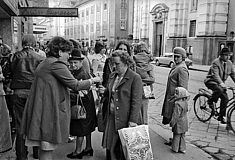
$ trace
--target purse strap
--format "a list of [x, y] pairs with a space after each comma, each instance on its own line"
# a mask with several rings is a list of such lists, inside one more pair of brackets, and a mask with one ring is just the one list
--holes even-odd
[[76, 103], [78, 106], [78, 101], [80, 100], [82, 108], [83, 107], [84, 107], [80, 94], [80, 90], [77, 95], [77, 103]]

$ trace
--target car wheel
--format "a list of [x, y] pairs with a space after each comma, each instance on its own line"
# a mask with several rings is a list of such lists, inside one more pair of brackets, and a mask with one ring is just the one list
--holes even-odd
[[155, 65], [158, 66], [160, 65], [159, 61], [157, 59]]
[[171, 69], [174, 65], [174, 63], [172, 62], [170, 62], [169, 66]]

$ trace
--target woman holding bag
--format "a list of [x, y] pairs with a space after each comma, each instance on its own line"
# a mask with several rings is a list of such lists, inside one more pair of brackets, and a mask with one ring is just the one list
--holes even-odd
[[[75, 136], [77, 136], [76, 141], [76, 146], [75, 151], [67, 155], [68, 158], [75, 159], [75, 158], [82, 159], [83, 156], [88, 155], [93, 156], [93, 151], [91, 143], [91, 134], [95, 129], [97, 125], [95, 106], [92, 90], [83, 90], [78, 92], [82, 93], [78, 95], [78, 93], [76, 92], [71, 92], [71, 106], [75, 105], [77, 102], [77, 96], [80, 96], [80, 100], [79, 104], [83, 105], [86, 111], [86, 118], [84, 119], [71, 119], [70, 126], [70, 135]], [[81, 51], [78, 49], [74, 49], [71, 54], [69, 58], [69, 60], [71, 71], [74, 77], [78, 80], [86, 80], [90, 78], [90, 77], [89, 73], [85, 70], [82, 63], [84, 58], [85, 57], [81, 57]], [[82, 144], [84, 139], [84, 135], [86, 138], [86, 146], [84, 150], [82, 150]]]
[[136, 126], [139, 121], [140, 115], [141, 102], [143, 90], [142, 89], [142, 81], [139, 75], [130, 69], [129, 70], [129, 65], [132, 61], [130, 55], [126, 52], [119, 50], [115, 50], [111, 57], [113, 64], [115, 68], [115, 72], [111, 73], [107, 86], [107, 88], [100, 88], [100, 92], [103, 93], [104, 91], [104, 95], [108, 100], [108, 105], [103, 107], [105, 115], [105, 128], [102, 145], [110, 152], [110, 156], [106, 159], [117, 160], [123, 159], [123, 157], [120, 139], [118, 134], [118, 130], [124, 128], [131, 126]]

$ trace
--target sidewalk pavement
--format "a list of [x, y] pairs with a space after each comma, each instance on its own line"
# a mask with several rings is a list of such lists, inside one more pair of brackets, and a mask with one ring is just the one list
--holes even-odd
[[194, 64], [188, 68], [191, 70], [195, 70], [204, 72], [208, 72], [210, 67], [209, 65], [202, 65], [198, 64]]
[[[154, 160], [212, 160], [213, 158], [208, 154], [202, 150], [195, 146], [187, 142], [187, 147], [186, 154], [178, 153], [174, 153], [171, 151], [171, 147], [164, 144], [166, 140], [158, 134], [159, 130], [163, 130], [156, 125], [149, 125], [150, 138], [152, 149], [154, 156]], [[92, 143], [94, 151], [94, 153], [93, 157], [86, 156], [82, 158], [84, 159], [89, 160], [105, 160], [105, 151], [101, 146], [102, 137], [102, 133], [96, 130], [92, 135]], [[57, 148], [53, 154], [53, 159], [56, 160], [70, 160], [65, 156], [69, 153], [73, 152], [75, 148], [75, 142], [71, 143], [68, 143], [61, 145]], [[12, 150], [7, 153], [1, 156], [0, 155], [0, 160], [15, 160], [15, 154], [14, 150]], [[29, 148], [29, 151], [28, 160], [34, 160], [32, 156], [32, 148]]]

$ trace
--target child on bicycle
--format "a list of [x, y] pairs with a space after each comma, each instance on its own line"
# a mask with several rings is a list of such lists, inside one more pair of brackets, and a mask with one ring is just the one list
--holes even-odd
[[224, 47], [220, 52], [220, 56], [213, 61], [206, 78], [204, 81], [205, 84], [207, 88], [211, 89], [213, 91], [212, 96], [212, 98], [208, 100], [208, 102], [209, 106], [213, 107], [213, 102], [217, 102], [219, 97], [221, 100], [220, 107], [220, 111], [218, 119], [222, 124], [226, 124], [224, 117], [226, 113], [226, 108], [228, 101], [228, 96], [226, 92], [226, 87], [225, 82], [227, 79], [229, 75], [235, 83], [235, 74], [232, 63], [229, 59], [232, 54], [227, 47]]
[[187, 117], [188, 107], [189, 93], [185, 88], [181, 87], [177, 87], [175, 90], [174, 103], [176, 105], [174, 105], [172, 118], [170, 122], [170, 126], [172, 127], [173, 136], [172, 143], [172, 151], [176, 152], [177, 153], [185, 153], [186, 151], [185, 134], [188, 130], [188, 121]]

